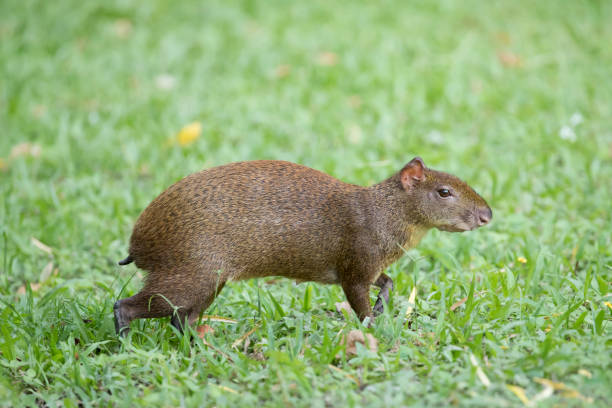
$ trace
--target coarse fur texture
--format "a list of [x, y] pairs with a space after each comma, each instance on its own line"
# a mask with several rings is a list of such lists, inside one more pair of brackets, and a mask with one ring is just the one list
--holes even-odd
[[185, 320], [191, 323], [209, 306], [228, 280], [237, 280], [269, 276], [283, 276], [297, 280], [341, 285], [351, 306], [361, 319], [373, 315], [368, 292], [372, 284], [381, 288], [374, 312], [382, 312], [382, 299], [387, 300], [393, 283], [383, 270], [403, 255], [404, 250], [415, 246], [430, 228], [452, 231], [467, 231], [488, 223], [492, 214], [486, 202], [464, 182], [451, 175], [426, 168], [418, 156], [390, 178], [368, 188], [345, 183], [319, 171], [297, 164], [281, 161], [258, 161], [233, 163], [201, 171], [184, 178], [167, 189], [148, 206], [137, 220], [130, 241], [129, 256], [119, 264], [135, 262], [136, 266], [148, 272], [143, 289], [137, 295], [115, 302], [115, 324], [118, 333], [125, 332], [133, 319], [172, 316], [172, 324], [182, 331]]

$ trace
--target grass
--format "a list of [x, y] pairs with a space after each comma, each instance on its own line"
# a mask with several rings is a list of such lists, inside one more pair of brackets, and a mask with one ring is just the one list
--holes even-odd
[[[269, 406], [519, 406], [610, 406], [612, 402], [612, 251], [612, 92], [611, 3], [603, 1], [425, 2], [220, 2], [109, 1], [103, 2], [5, 0], [0, 3], [0, 405], [15, 406], [227, 406], [254, 404]], [[434, 231], [389, 270], [396, 287], [387, 310], [368, 331], [380, 341], [376, 353], [360, 346], [356, 358], [342, 354], [341, 334], [363, 326], [353, 317], [336, 314], [334, 304], [345, 299], [339, 287], [264, 279], [229, 284], [207, 313], [236, 319], [238, 323], [207, 322], [215, 330], [202, 341], [194, 332], [178, 337], [166, 319], [138, 321], [125, 342], [115, 338], [111, 306], [116, 299], [137, 292], [142, 278], [135, 266], [120, 268], [115, 263], [126, 255], [130, 230], [140, 211], [169, 184], [196, 170], [232, 161], [267, 158], [295, 161], [325, 171], [343, 180], [366, 185], [387, 177], [417, 154], [431, 167], [452, 172], [466, 180], [490, 202], [494, 215], [491, 226], [464, 235]], [[201, 123], [201, 135], [189, 144], [176, 143], [179, 130], [193, 121]], [[412, 287], [418, 288], [413, 315], [405, 317]], [[237, 348], [231, 344], [252, 330]]]

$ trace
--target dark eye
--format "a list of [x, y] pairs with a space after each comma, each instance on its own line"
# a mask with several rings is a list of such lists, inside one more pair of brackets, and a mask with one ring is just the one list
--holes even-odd
[[439, 189], [438, 192], [439, 196], [443, 198], [446, 198], [451, 196], [451, 192], [447, 189], [443, 188], [441, 189]]

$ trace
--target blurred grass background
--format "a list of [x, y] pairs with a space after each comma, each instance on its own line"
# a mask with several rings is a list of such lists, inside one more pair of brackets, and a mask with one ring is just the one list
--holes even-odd
[[[163, 406], [250, 403], [317, 406], [399, 404], [515, 406], [525, 399], [547, 405], [611, 404], [611, 321], [612, 83], [612, 3], [605, 1], [528, 1], [227, 2], [111, 1], [101, 2], [5, 0], [0, 3], [0, 221], [1, 232], [0, 395], [11, 404], [118, 405], [140, 403]], [[165, 320], [138, 322], [130, 342], [123, 344], [114, 337], [111, 308], [123, 287], [131, 294], [141, 283], [135, 267], [119, 269], [115, 262], [125, 256], [131, 227], [141, 210], [168, 185], [194, 171], [232, 161], [279, 158], [305, 164], [352, 183], [371, 184], [395, 172], [415, 155], [420, 155], [429, 166], [461, 176], [490, 202], [495, 216], [490, 227], [468, 234], [430, 233], [419, 247], [389, 270], [397, 285], [387, 312], [371, 330], [381, 343], [376, 354], [363, 349], [356, 358], [335, 360], [341, 331], [360, 326], [333, 313], [334, 303], [344, 300], [340, 288], [280, 281], [267, 285], [263, 280], [235, 283], [226, 289], [208, 312], [238, 319], [239, 324], [210, 323], [215, 331], [206, 338], [221, 354], [201, 342], [178, 339]], [[418, 292], [414, 317], [405, 322], [408, 295], [416, 283]], [[255, 327], [247, 349], [232, 348], [230, 344]], [[538, 377], [554, 381], [557, 388], [549, 395]], [[491, 384], [486, 387], [471, 356], [480, 364]], [[181, 139], [181, 129], [194, 122], [196, 131]], [[466, 305], [450, 311], [450, 306], [466, 296]]]

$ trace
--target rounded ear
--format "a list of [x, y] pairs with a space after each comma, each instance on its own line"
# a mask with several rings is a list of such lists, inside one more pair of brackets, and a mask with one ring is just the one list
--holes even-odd
[[414, 157], [400, 172], [400, 178], [403, 188], [407, 190], [414, 186], [415, 183], [423, 180], [424, 176], [424, 172], [426, 168], [423, 160], [419, 157]]

